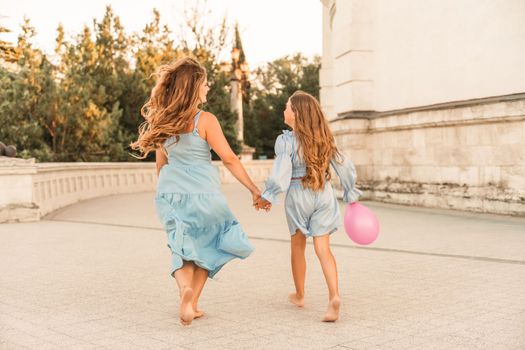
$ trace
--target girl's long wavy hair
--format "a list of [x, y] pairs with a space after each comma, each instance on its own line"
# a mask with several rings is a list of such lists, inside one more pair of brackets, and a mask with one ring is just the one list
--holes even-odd
[[305, 163], [306, 167], [306, 175], [302, 178], [302, 183], [305, 188], [309, 188], [315, 191], [323, 189], [326, 182], [331, 179], [331, 174], [329, 168], [331, 160], [335, 157], [336, 161], [340, 162], [342, 157], [336, 146], [334, 138], [327, 121], [316, 98], [306, 92], [298, 90], [290, 98], [291, 108], [295, 115], [295, 119], [294, 132], [298, 141], [298, 147]]
[[176, 143], [179, 139], [178, 135], [186, 131], [201, 103], [199, 96], [199, 89], [207, 78], [206, 70], [199, 62], [192, 58], [182, 58], [171, 64], [161, 66], [156, 73], [157, 81], [148, 100], [141, 109], [141, 113], [145, 120], [139, 127], [139, 135], [137, 140], [129, 145], [133, 150], [137, 150], [142, 154], [138, 158], [146, 158], [149, 153], [163, 146], [164, 142], [171, 136], [176, 136]]

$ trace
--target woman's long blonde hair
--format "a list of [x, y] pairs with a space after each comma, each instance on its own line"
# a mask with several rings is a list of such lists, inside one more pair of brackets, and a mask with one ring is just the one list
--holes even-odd
[[300, 152], [306, 165], [306, 175], [302, 178], [302, 183], [305, 188], [309, 188], [315, 191], [323, 189], [326, 181], [331, 180], [331, 175], [329, 170], [330, 162], [335, 156], [337, 161], [340, 161], [341, 156], [335, 144], [335, 140], [326, 119], [316, 98], [306, 92], [298, 90], [290, 98], [291, 108], [295, 115], [295, 119], [294, 132], [296, 136]]
[[171, 64], [161, 66], [156, 73], [158, 81], [152, 90], [150, 98], [141, 109], [141, 113], [145, 120], [139, 127], [139, 138], [130, 145], [132, 149], [137, 150], [142, 154], [139, 158], [145, 158], [151, 152], [162, 146], [168, 137], [175, 136], [178, 143], [178, 135], [185, 132], [195, 115], [201, 102], [199, 96], [199, 90], [201, 86], [207, 79], [206, 69], [195, 59], [184, 57]]

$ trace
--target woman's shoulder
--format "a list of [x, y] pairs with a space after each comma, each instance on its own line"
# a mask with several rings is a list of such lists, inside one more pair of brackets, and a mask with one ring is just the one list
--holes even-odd
[[209, 127], [213, 128], [220, 124], [216, 116], [212, 113], [207, 111], [201, 110], [199, 118], [199, 126], [204, 130], [208, 128]]
[[212, 113], [207, 111], [201, 110], [200, 117], [203, 121], [206, 120], [206, 121], [213, 120], [217, 120], [217, 117]]

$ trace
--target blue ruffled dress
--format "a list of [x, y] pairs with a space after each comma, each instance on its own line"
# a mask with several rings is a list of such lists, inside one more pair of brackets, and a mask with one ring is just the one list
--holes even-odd
[[[330, 182], [326, 182], [323, 190], [315, 191], [304, 187], [300, 179], [306, 175], [306, 166], [298, 150], [298, 143], [294, 133], [285, 129], [278, 137], [275, 144], [275, 158], [271, 174], [267, 180], [262, 197], [273, 204], [277, 203], [279, 193], [286, 192], [285, 207], [287, 221], [290, 234], [294, 235], [299, 229], [306, 237], [320, 236], [333, 233], [342, 223], [337, 199]], [[343, 190], [343, 201], [349, 203], [355, 202], [362, 193], [355, 187], [356, 179], [356, 171], [351, 159], [344, 158], [343, 162], [339, 163], [333, 159], [329, 162], [340, 179]]]
[[157, 185], [156, 202], [157, 213], [167, 233], [168, 239], [168, 245], [172, 253], [172, 274], [183, 265], [183, 260], [190, 261], [207, 270], [211, 279], [226, 263], [235, 258], [243, 259], [249, 256], [254, 249], [239, 223], [229, 208], [226, 199], [220, 190], [220, 181], [219, 172], [216, 166], [212, 164], [209, 144], [199, 136], [197, 126], [201, 110], [194, 118], [194, 130], [190, 133], [180, 134], [178, 143], [173, 136], [167, 139], [164, 146], [168, 154], [168, 163], [161, 168]]

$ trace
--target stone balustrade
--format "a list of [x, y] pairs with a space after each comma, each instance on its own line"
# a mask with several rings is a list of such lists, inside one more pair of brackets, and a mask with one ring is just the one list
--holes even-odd
[[[62, 207], [87, 199], [115, 194], [148, 191], [154, 191], [157, 177], [154, 164], [144, 162], [118, 163], [36, 163], [32, 160], [28, 160], [0, 157], [0, 222], [34, 221]], [[248, 173], [255, 182], [263, 182], [267, 177], [271, 169], [272, 160], [261, 160], [244, 163]], [[215, 162], [219, 169], [222, 183], [231, 183], [237, 181], [229, 171], [219, 162]]]

